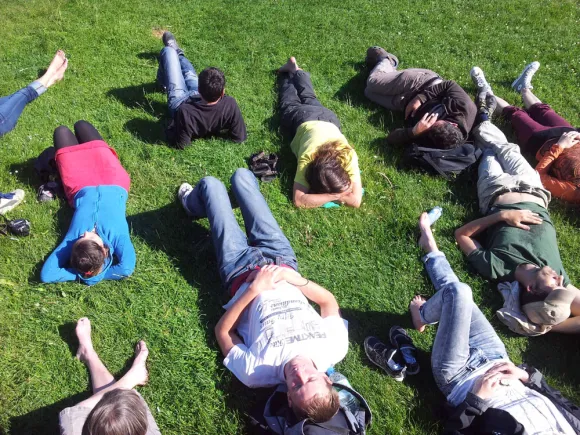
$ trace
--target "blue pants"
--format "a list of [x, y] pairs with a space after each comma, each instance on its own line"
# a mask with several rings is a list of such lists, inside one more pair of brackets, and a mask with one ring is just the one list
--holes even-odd
[[198, 89], [198, 77], [194, 68], [190, 62], [181, 51], [179, 53], [174, 49], [170, 47], [164, 47], [161, 51], [159, 59], [159, 66], [157, 74], [157, 80], [165, 87], [167, 94], [169, 111], [172, 117], [180, 105], [191, 97], [196, 98], [201, 98]]
[[40, 82], [36, 81], [26, 87], [12, 94], [12, 95], [0, 98], [0, 136], [2, 136], [14, 129], [20, 116], [26, 105], [36, 99], [36, 98], [47, 90]]
[[245, 233], [238, 225], [224, 184], [216, 178], [210, 176], [202, 178], [187, 198], [186, 208], [198, 218], [207, 217], [209, 221], [211, 234], [218, 261], [219, 273], [223, 283], [228, 289], [233, 279], [249, 270], [253, 270], [257, 266], [271, 263], [288, 265], [297, 271], [297, 261], [293, 249], [277, 223], [260, 191], [256, 177], [247, 169], [237, 169], [231, 179], [233, 193], [239, 205], [245, 224]]
[[423, 259], [426, 270], [437, 292], [421, 307], [420, 311], [422, 322], [429, 324], [440, 322], [432, 350], [432, 365], [433, 375], [436, 383], [445, 396], [449, 395], [455, 386], [474, 370], [491, 360], [502, 359], [508, 359], [504, 345], [491, 325], [473, 301], [471, 288], [460, 281], [453, 271], [443, 252], [433, 252], [426, 255]]

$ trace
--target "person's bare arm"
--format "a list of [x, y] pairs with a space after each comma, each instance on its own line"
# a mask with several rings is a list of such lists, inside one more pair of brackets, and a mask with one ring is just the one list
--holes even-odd
[[[327, 202], [340, 201], [348, 196], [352, 192], [352, 188], [350, 188], [346, 191], [342, 193], [332, 194], [316, 194], [310, 193], [308, 188], [298, 183], [294, 183], [293, 188], [293, 200], [295, 207], [312, 208], [319, 207], [327, 203]], [[361, 189], [361, 198], [362, 196], [362, 187]]]
[[333, 316], [339, 316], [339, 306], [333, 294], [319, 285], [306, 278], [302, 277], [300, 273], [286, 268], [284, 268], [282, 272], [282, 279], [298, 288], [306, 298], [315, 303], [320, 307], [322, 318]]
[[560, 323], [554, 326], [551, 331], [568, 334], [580, 334], [580, 319], [579, 315], [574, 317], [571, 317]]
[[227, 356], [231, 349], [236, 345], [243, 342], [236, 332], [236, 326], [242, 314], [249, 304], [262, 292], [266, 290], [274, 289], [281, 273], [278, 266], [267, 265], [260, 269], [252, 283], [247, 289], [222, 316], [215, 327], [215, 335], [223, 355]]
[[491, 226], [503, 221], [515, 227], [525, 230], [529, 230], [531, 228], [523, 223], [537, 224], [541, 224], [542, 220], [539, 215], [528, 210], [504, 210], [475, 220], [459, 228], [455, 232], [455, 238], [460, 248], [465, 255], [468, 255], [482, 246], [473, 238]]
[[351, 189], [349, 194], [343, 195], [340, 199], [344, 205], [355, 208], [359, 208], [361, 204], [363, 192], [362, 185], [360, 182], [352, 182], [351, 185], [352, 189]]

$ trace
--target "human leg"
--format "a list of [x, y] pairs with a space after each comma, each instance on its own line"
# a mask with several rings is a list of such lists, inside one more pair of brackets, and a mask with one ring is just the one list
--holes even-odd
[[91, 327], [90, 320], [85, 317], [78, 320], [76, 328], [76, 334], [79, 342], [79, 346], [76, 357], [86, 365], [89, 371], [90, 375], [93, 393], [94, 394], [107, 387], [113, 384], [115, 380], [113, 376], [101, 361], [93, 347], [91, 337]]
[[80, 144], [98, 140], [103, 140], [103, 139], [97, 130], [93, 125], [86, 121], [82, 120], [76, 122], [74, 126], [75, 134]]
[[60, 126], [55, 129], [53, 136], [53, 144], [56, 150], [67, 147], [72, 146], [79, 145], [77, 138], [68, 127], [64, 126]]
[[[0, 136], [1, 136], [13, 130], [16, 125], [19, 118], [27, 104], [31, 102], [47, 89], [38, 82], [32, 82], [34, 83], [16, 92], [9, 96], [3, 98], [0, 102]], [[37, 89], [33, 86], [36, 84], [39, 85]]]
[[[547, 127], [567, 127], [574, 128], [571, 124], [562, 117], [555, 112], [549, 105], [540, 102], [530, 106], [528, 109], [529, 114], [531, 118], [540, 124]], [[527, 91], [530, 93], [532, 91]]]
[[299, 98], [302, 104], [316, 106], [323, 106], [318, 100], [315, 94], [310, 76], [310, 74], [300, 68], [293, 76], [294, 84]]
[[439, 76], [432, 71], [424, 69], [409, 69], [397, 71], [389, 59], [384, 59], [372, 70], [366, 83], [365, 94], [370, 100], [390, 110], [403, 111], [407, 102], [409, 94], [416, 92], [427, 81]]
[[172, 116], [180, 105], [187, 99], [189, 95], [186, 83], [182, 73], [181, 65], [177, 51], [173, 47], [166, 46], [161, 51], [159, 59], [159, 74], [157, 75], [163, 77], [163, 85], [165, 86], [168, 98], [168, 104], [169, 110]]
[[223, 284], [227, 286], [232, 277], [249, 264], [254, 250], [249, 246], [246, 235], [239, 226], [234, 215], [226, 189], [223, 183], [215, 177], [208, 176], [201, 179], [195, 187], [188, 193], [183, 202], [186, 209], [189, 213], [197, 218], [208, 217], [213, 244], [216, 254], [220, 276]]
[[548, 128], [539, 123], [533, 119], [528, 112], [518, 107], [512, 106], [508, 106], [503, 109], [502, 113], [510, 122], [520, 145], [524, 150], [535, 153], [538, 150], [528, 150], [528, 142], [532, 135]]
[[255, 176], [247, 169], [241, 168], [236, 170], [231, 179], [232, 190], [240, 207], [244, 220], [246, 232], [251, 246], [259, 248], [263, 255], [275, 261], [278, 257], [285, 264], [297, 269], [297, 263], [295, 254], [288, 240], [280, 228], [261, 193]]
[[184, 78], [187, 89], [190, 97], [194, 96], [199, 95], [198, 88], [198, 76], [195, 69], [189, 60], [185, 56], [183, 53], [178, 56], [180, 64], [182, 74]]

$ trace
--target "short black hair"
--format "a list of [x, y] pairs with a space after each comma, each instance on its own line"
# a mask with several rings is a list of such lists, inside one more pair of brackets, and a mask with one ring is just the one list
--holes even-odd
[[220, 69], [213, 67], [204, 69], [199, 76], [198, 90], [201, 96], [208, 102], [215, 102], [221, 97], [224, 91], [226, 82], [224, 74]]
[[448, 122], [438, 122], [431, 127], [428, 132], [429, 136], [434, 147], [442, 149], [450, 149], [455, 148], [463, 144], [464, 140], [463, 134], [457, 126]]

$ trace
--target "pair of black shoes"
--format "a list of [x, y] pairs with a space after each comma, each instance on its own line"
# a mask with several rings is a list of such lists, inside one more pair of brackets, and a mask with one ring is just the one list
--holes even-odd
[[365, 353], [372, 363], [383, 369], [389, 375], [399, 382], [404, 380], [407, 375], [414, 375], [419, 373], [420, 368], [417, 359], [417, 350], [411, 338], [403, 328], [399, 326], [393, 326], [390, 330], [389, 335], [390, 343], [385, 344], [377, 338], [373, 336], [367, 337], [364, 342]]

